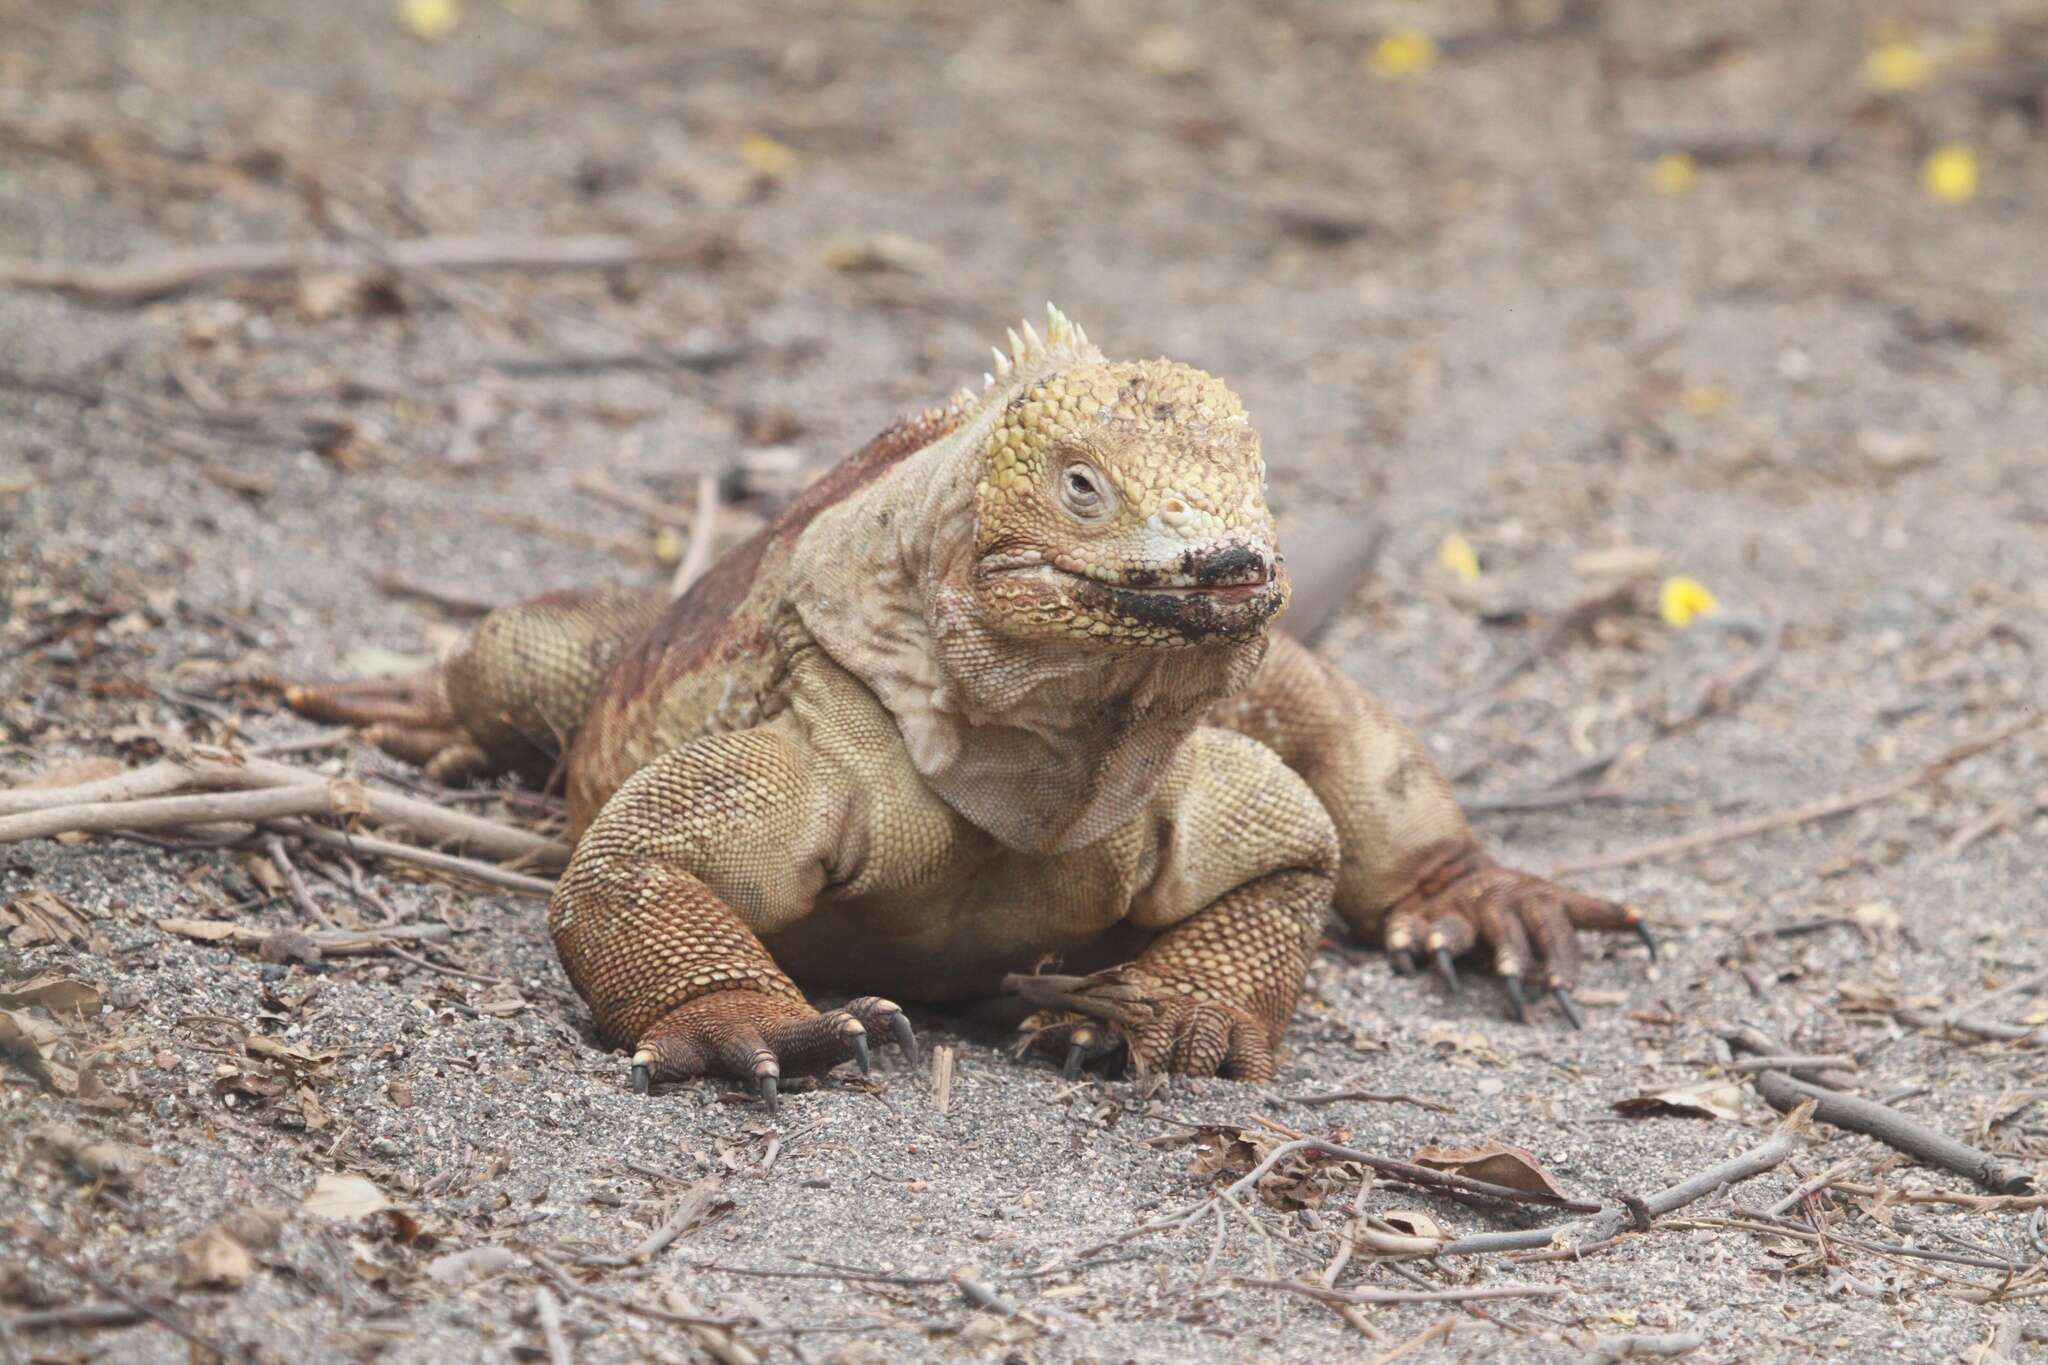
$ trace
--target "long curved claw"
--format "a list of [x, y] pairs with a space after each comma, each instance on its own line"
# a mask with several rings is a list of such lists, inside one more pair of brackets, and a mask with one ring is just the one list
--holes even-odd
[[650, 1059], [636, 1055], [631, 1064], [630, 1073], [632, 1086], [635, 1093], [641, 1095], [650, 1094], [652, 1081]]
[[920, 1051], [913, 1027], [907, 1016], [899, 1010], [890, 1017], [890, 1026], [892, 1034], [900, 1050], [913, 1065], [920, 1063]]
[[1553, 987], [1553, 995], [1560, 1009], [1575, 1030], [1582, 1031], [1587, 1027], [1584, 1013], [1567, 986], [1560, 984]]
[[1403, 976], [1413, 975], [1416, 970], [1416, 963], [1413, 953], [1405, 948], [1397, 948], [1389, 952], [1390, 962], [1396, 974]]
[[1087, 1053], [1085, 1045], [1078, 1041], [1072, 1041], [1069, 1046], [1062, 1068], [1063, 1081], [1072, 1082], [1079, 1078]]
[[1511, 974], [1501, 976], [1503, 990], [1508, 998], [1511, 1017], [1518, 1023], [1527, 1024], [1529, 1019], [1526, 1001], [1520, 976]]
[[1638, 920], [1633, 926], [1636, 934], [1646, 947], [1650, 961], [1654, 963], [1659, 960], [1660, 950], [1658, 942], [1646, 921]]
[[729, 990], [698, 997], [673, 1009], [642, 1034], [634, 1058], [634, 1085], [720, 1074], [736, 1078], [774, 1114], [778, 1107], [778, 1088], [782, 1077], [820, 1075], [849, 1060], [857, 1064], [864, 1076], [872, 1073], [874, 1040], [887, 1016], [899, 1043], [910, 1038], [908, 1027], [895, 1003], [875, 997], [856, 998], [845, 1008], [817, 1014], [803, 1000], [748, 990]]
[[1433, 951], [1433, 963], [1437, 976], [1443, 983], [1448, 993], [1455, 995], [1459, 989], [1459, 980], [1453, 955], [1448, 949], [1439, 947]]

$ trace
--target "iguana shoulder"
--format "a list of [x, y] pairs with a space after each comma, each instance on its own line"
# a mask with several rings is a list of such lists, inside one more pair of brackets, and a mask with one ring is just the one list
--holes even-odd
[[965, 405], [958, 400], [896, 421], [805, 488], [767, 526], [723, 556], [624, 650], [598, 688], [566, 757], [571, 828], [579, 832], [623, 781], [654, 757], [695, 736], [743, 729], [770, 718], [782, 709], [787, 640], [778, 629], [792, 555], [803, 534], [824, 513], [960, 424]]

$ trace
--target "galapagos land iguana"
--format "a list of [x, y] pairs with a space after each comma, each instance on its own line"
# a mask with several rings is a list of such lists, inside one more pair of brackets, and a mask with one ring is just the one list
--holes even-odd
[[[935, 1002], [1016, 992], [1038, 1007], [1026, 1035], [1069, 1062], [1124, 1047], [1136, 1068], [1266, 1079], [1329, 913], [1405, 960], [1427, 951], [1448, 978], [1456, 956], [1484, 949], [1520, 1017], [1526, 978], [1550, 989], [1576, 1025], [1577, 929], [1644, 931], [1638, 912], [1496, 864], [1481, 850], [1423, 745], [1352, 682], [1273, 625], [1290, 598], [1257, 437], [1236, 395], [1208, 374], [1171, 361], [1111, 362], [1054, 309], [1045, 335], [1013, 332], [983, 390], [895, 424], [819, 480], [677, 600], [623, 591], [558, 592], [489, 615], [442, 667], [415, 678], [290, 687], [286, 700], [303, 714], [368, 727], [370, 739], [447, 781], [505, 771], [564, 774], [574, 853], [548, 908], [553, 942], [606, 1041], [630, 1050], [635, 1083], [731, 1073], [774, 1102], [778, 1078], [868, 1059], [870, 1034], [916, 1048], [898, 999]], [[844, 1007], [819, 1014], [804, 986], [857, 993]], [[1068, 975], [1020, 977], [1052, 958]]]

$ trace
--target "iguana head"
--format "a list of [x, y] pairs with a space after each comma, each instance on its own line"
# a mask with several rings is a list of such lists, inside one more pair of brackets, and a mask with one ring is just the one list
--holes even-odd
[[1166, 360], [1111, 363], [1056, 311], [1044, 342], [1029, 327], [997, 361], [1007, 390], [978, 450], [973, 586], [986, 625], [1011, 638], [1062, 640], [1114, 649], [1165, 648], [1256, 638], [1286, 603], [1289, 589], [1263, 492], [1265, 467], [1258, 440], [1236, 395], [1203, 371]]

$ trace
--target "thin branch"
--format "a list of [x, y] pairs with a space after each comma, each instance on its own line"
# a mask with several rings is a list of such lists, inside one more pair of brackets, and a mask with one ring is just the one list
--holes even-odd
[[1311, 1107], [1347, 1101], [1406, 1104], [1437, 1113], [1456, 1114], [1456, 1110], [1450, 1106], [1405, 1094], [1348, 1090], [1330, 1093], [1280, 1097], [1286, 1102]]
[[335, 922], [316, 902], [289, 856], [279, 835], [272, 833], [263, 835], [263, 846], [266, 855], [284, 881], [289, 895], [302, 914], [314, 924], [326, 927], [334, 927]]
[[1876, 1198], [1887, 1202], [1949, 1205], [1979, 1212], [1997, 1212], [2048, 1208], [2048, 1194], [1987, 1196], [1945, 1191], [1905, 1190], [1882, 1185], [1839, 1181], [1834, 1187], [1842, 1193], [1861, 1198]]
[[1759, 1094], [1775, 1108], [1785, 1112], [1811, 1101], [1816, 1118], [1833, 1126], [1870, 1136], [1931, 1166], [1962, 1175], [1999, 1194], [2023, 1195], [2032, 1191], [2032, 1178], [2026, 1172], [1935, 1130], [1888, 1106], [1803, 1082], [1782, 1071], [1765, 1070], [1754, 1079]]
[[107, 833], [117, 830], [146, 830], [241, 821], [258, 822], [286, 817], [334, 814], [334, 797], [326, 783], [306, 783], [285, 787], [269, 787], [257, 790], [148, 798], [115, 803], [54, 807], [0, 818], [0, 845], [69, 833]]
[[692, 521], [690, 539], [672, 580], [670, 594], [672, 599], [682, 597], [710, 566], [714, 558], [716, 527], [719, 506], [717, 478], [708, 472], [699, 476], [696, 493], [696, 513]]
[[[200, 751], [168, 759], [114, 777], [70, 787], [16, 789], [0, 792], [0, 843], [29, 838], [48, 837], [48, 833], [9, 834], [11, 829], [50, 830], [46, 824], [14, 824], [20, 816], [65, 811], [62, 820], [81, 820], [76, 824], [60, 823], [52, 832], [107, 832], [113, 829], [160, 828], [136, 817], [150, 809], [139, 803], [166, 793], [189, 790], [250, 792], [303, 787], [323, 793], [321, 804], [310, 810], [280, 810], [279, 815], [324, 813], [330, 779], [307, 769], [254, 756], [238, 757], [222, 751]], [[570, 848], [559, 841], [430, 802], [363, 785], [358, 789], [376, 823], [403, 826], [427, 838], [456, 845], [485, 857], [528, 861], [544, 869], [565, 866]], [[77, 814], [102, 805], [120, 808], [117, 815]], [[172, 817], [167, 824], [202, 823], [202, 818]], [[215, 816], [220, 819], [265, 819], [260, 816]]]
[[108, 264], [0, 258], [0, 287], [53, 290], [108, 304], [139, 304], [225, 280], [267, 278], [312, 271], [455, 270], [590, 270], [685, 260], [700, 252], [701, 244], [688, 241], [642, 241], [620, 235], [594, 234], [547, 237], [427, 237], [363, 246], [323, 242], [283, 243], [233, 243], [185, 249]]
[[[1360, 1163], [1380, 1173], [1413, 1184], [1456, 1195], [1460, 1194], [1500, 1201], [1538, 1205], [1576, 1212], [1599, 1213], [1604, 1206], [1500, 1185], [1384, 1157], [1315, 1138], [1305, 1138], [1277, 1146], [1264, 1161], [1215, 1197], [1231, 1199], [1251, 1188], [1283, 1160], [1306, 1151], [1315, 1151], [1342, 1160]], [[1206, 1201], [1176, 1222], [1185, 1225], [1206, 1206]]]
[[1894, 1011], [1894, 1017], [1912, 1027], [1948, 1035], [1962, 1035], [1973, 1040], [2005, 1042], [2027, 1049], [2048, 1047], [2048, 1025], [2036, 1026], [2011, 1025], [1971, 1016], [1943, 1016], [1932, 1011], [1901, 1008]]
[[189, 769], [173, 760], [165, 760], [98, 780], [64, 786], [28, 785], [0, 790], [0, 817], [56, 807], [111, 801], [127, 801], [168, 794], [188, 787], [192, 783]]
[[535, 1289], [535, 1316], [548, 1352], [550, 1365], [572, 1365], [572, 1357], [563, 1324], [560, 1304], [544, 1286]]
[[[1574, 1224], [1523, 1231], [1477, 1234], [1448, 1241], [1435, 1254], [1440, 1257], [1505, 1251], [1542, 1250], [1566, 1242], [1582, 1249], [1614, 1239], [1637, 1220], [1626, 1207], [1610, 1209]], [[1794, 1122], [1790, 1121], [1761, 1145], [1654, 1194], [1641, 1202], [1650, 1217], [1665, 1215], [1734, 1184], [1773, 1169], [1791, 1155], [1795, 1142]]]
[[1923, 767], [1880, 785], [1698, 832], [1562, 864], [1551, 870], [1556, 877], [1653, 861], [1831, 818], [1871, 805], [1893, 800], [1940, 777], [1956, 764], [2039, 726], [2045, 717], [2041, 712], [1951, 749]]
[[1233, 1283], [1249, 1287], [1282, 1290], [1325, 1301], [1359, 1305], [1433, 1303], [1454, 1303], [1507, 1298], [1554, 1298], [1570, 1292], [1567, 1287], [1559, 1285], [1481, 1285], [1439, 1290], [1412, 1291], [1394, 1290], [1337, 1290], [1298, 1281], [1241, 1277], [1233, 1277]]
[[1812, 1178], [1801, 1183], [1786, 1195], [1771, 1205], [1765, 1212], [1772, 1217], [1778, 1217], [1801, 1205], [1806, 1199], [1819, 1193], [1855, 1167], [1861, 1157], [1850, 1157], [1836, 1163]]
[[409, 863], [450, 875], [459, 876], [502, 889], [548, 897], [553, 894], [554, 882], [463, 857], [369, 836], [351, 834], [302, 820], [280, 819], [266, 822], [272, 827], [312, 842], [349, 852]]
[[452, 937], [453, 930], [445, 925], [403, 925], [361, 929], [329, 929], [265, 931], [220, 921], [168, 917], [157, 921], [158, 927], [180, 936], [239, 948], [260, 950], [273, 941], [287, 936], [303, 939], [326, 957], [360, 955], [390, 951], [395, 943], [439, 943]]

